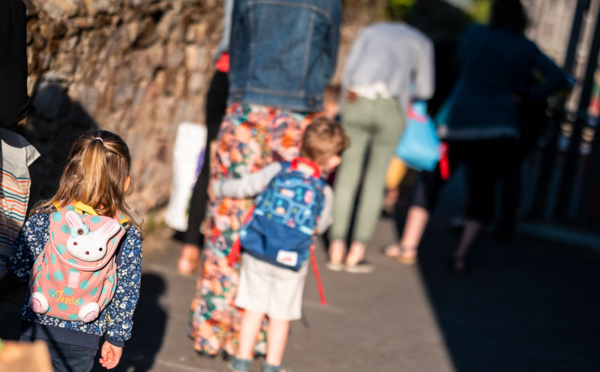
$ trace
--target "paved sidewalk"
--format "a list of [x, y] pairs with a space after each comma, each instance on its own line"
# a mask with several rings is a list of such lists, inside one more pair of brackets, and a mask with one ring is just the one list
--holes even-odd
[[[296, 371], [443, 371], [453, 371], [442, 336], [437, 327], [420, 280], [418, 268], [404, 267], [377, 254], [371, 255], [378, 268], [372, 275], [355, 275], [328, 271], [324, 266], [325, 256], [321, 248], [318, 256], [328, 302], [326, 308], [320, 304], [314, 276], [310, 274], [305, 291], [304, 320], [293, 323], [285, 362]], [[133, 338], [127, 346], [119, 371], [142, 371], [149, 370], [158, 372], [175, 371], [225, 371], [225, 363], [219, 358], [202, 357], [192, 350], [192, 341], [186, 337], [190, 302], [196, 279], [175, 274], [176, 259], [181, 245], [170, 240], [162, 249], [145, 256], [142, 296], [136, 315]], [[392, 221], [381, 222], [378, 231], [378, 243], [390, 241], [393, 227]]]
[[[393, 221], [381, 220], [371, 245], [369, 257], [377, 266], [377, 270], [369, 276], [330, 272], [324, 268], [325, 256], [321, 248], [318, 256], [329, 305], [325, 308], [319, 304], [314, 278], [309, 275], [304, 304], [305, 322], [294, 322], [285, 362], [297, 371], [319, 372], [334, 371], [545, 371], [600, 371], [600, 297], [596, 295], [600, 281], [600, 259], [594, 252], [523, 237], [508, 245], [485, 238], [476, 246], [471, 258], [472, 269], [465, 277], [456, 277], [447, 270], [447, 260], [459, 237], [439, 219], [433, 221], [423, 241], [419, 266], [405, 267], [378, 254], [378, 247], [393, 240], [395, 235]], [[222, 360], [201, 357], [194, 352], [186, 335], [189, 302], [195, 286], [195, 278], [184, 278], [174, 273], [179, 244], [170, 242], [145, 261], [145, 285], [133, 339], [127, 350], [125, 365], [150, 364], [155, 354], [151, 371], [225, 371]], [[135, 367], [122, 371], [142, 371], [146, 369]]]
[[[600, 281], [600, 260], [594, 252], [522, 237], [508, 245], [484, 238], [476, 247], [471, 258], [472, 270], [463, 277], [456, 277], [447, 271], [447, 260], [459, 237], [440, 220], [433, 221], [423, 241], [419, 266], [407, 267], [379, 255], [378, 247], [394, 239], [394, 222], [382, 219], [369, 249], [369, 257], [377, 266], [376, 271], [368, 276], [331, 272], [324, 268], [325, 257], [321, 248], [318, 256], [329, 306], [321, 307], [314, 279], [310, 274], [305, 291], [305, 322], [294, 322], [285, 361], [295, 372], [360, 371], [423, 371], [427, 372], [464, 371], [552, 371], [563, 372], [600, 371], [600, 298], [597, 294]], [[151, 371], [155, 372], [180, 371], [217, 372], [226, 370], [223, 360], [200, 357], [192, 348], [192, 342], [186, 336], [190, 302], [197, 279], [178, 275], [174, 269], [181, 244], [170, 240], [148, 239], [145, 246], [144, 271], [141, 300], [136, 313], [133, 337], [126, 347], [121, 364], [115, 371]], [[0, 301], [0, 338], [17, 338], [16, 305]]]

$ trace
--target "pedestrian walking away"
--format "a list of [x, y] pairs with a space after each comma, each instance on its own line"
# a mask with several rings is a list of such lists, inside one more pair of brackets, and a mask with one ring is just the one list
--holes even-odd
[[220, 126], [226, 111], [229, 86], [227, 75], [229, 68], [230, 57], [228, 52], [231, 29], [231, 18], [233, 11], [233, 0], [225, 0], [224, 7], [225, 13], [223, 30], [220, 44], [214, 58], [215, 71], [210, 83], [208, 92], [206, 96], [206, 116], [207, 138], [203, 164], [193, 189], [189, 210], [188, 227], [184, 237], [184, 243], [177, 266], [179, 274], [187, 275], [192, 274], [200, 268], [201, 262], [200, 248], [201, 240], [200, 228], [205, 216], [208, 196], [207, 191], [210, 175], [210, 163], [213, 155], [214, 145]]
[[[434, 94], [433, 44], [425, 35], [407, 24], [400, 22], [383, 22], [366, 27], [359, 35], [353, 45], [346, 61], [342, 77], [344, 101], [342, 105], [342, 124], [347, 132], [351, 143], [349, 149], [344, 153], [335, 183], [335, 194], [334, 223], [330, 232], [329, 261], [326, 267], [336, 271], [345, 270], [352, 273], [367, 273], [373, 271], [374, 266], [365, 260], [366, 246], [373, 232], [381, 210], [387, 170], [406, 123], [406, 112], [412, 99], [427, 100]], [[350, 228], [354, 203], [357, 198], [358, 202], [350, 249], [346, 250], [346, 241]], [[363, 174], [362, 168], [364, 157], [368, 158], [362, 187], [358, 188]]]
[[[248, 0], [235, 0], [232, 18], [231, 39], [229, 44], [230, 62], [229, 76], [230, 87], [227, 112], [223, 120], [216, 143], [216, 155], [211, 161], [211, 182], [241, 178], [257, 171], [274, 162], [291, 161], [300, 154], [300, 146], [304, 130], [311, 122], [315, 114], [323, 109], [323, 93], [336, 67], [341, 17], [341, 0], [283, 0], [275, 2], [256, 2]], [[216, 355], [222, 352], [235, 356], [241, 317], [241, 313], [233, 304], [238, 289], [239, 265], [229, 266], [226, 258], [238, 237], [242, 224], [255, 204], [252, 197], [242, 198], [220, 197], [209, 203], [203, 230], [205, 234], [203, 273], [197, 284], [196, 292], [191, 305], [191, 320], [189, 335], [193, 338], [195, 350], [210, 355]], [[266, 334], [263, 327], [258, 336], [254, 350], [257, 355], [266, 353]]]
[[[496, 183], [504, 170], [506, 161], [511, 161], [512, 157], [504, 154], [517, 151], [517, 141], [521, 134], [518, 106], [523, 97], [533, 100], [543, 99], [567, 84], [566, 76], [555, 63], [543, 54], [534, 43], [523, 36], [528, 21], [525, 11], [519, 0], [495, 0], [492, 6], [489, 26], [478, 25], [470, 27], [462, 38], [459, 50], [460, 74], [447, 103], [447, 123], [448, 160], [451, 174], [460, 165], [465, 165], [467, 176], [467, 200], [465, 210], [465, 223], [460, 240], [451, 260], [451, 266], [456, 273], [465, 271], [467, 253], [477, 238], [484, 224], [492, 219]], [[423, 172], [415, 188], [414, 202], [410, 209], [400, 242], [392, 247], [406, 259], [416, 259], [418, 246], [443, 184], [439, 168], [430, 173]], [[534, 72], [543, 76], [543, 80], [534, 85], [530, 84]]]

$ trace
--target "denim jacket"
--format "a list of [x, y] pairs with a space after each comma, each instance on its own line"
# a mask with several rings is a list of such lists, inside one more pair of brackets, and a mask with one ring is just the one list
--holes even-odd
[[235, 0], [232, 22], [232, 34], [230, 46], [230, 56], [231, 60], [229, 76], [230, 86], [229, 103], [251, 103], [302, 112], [316, 112], [322, 110], [323, 92], [334, 72], [336, 67], [341, 17], [341, 0]]

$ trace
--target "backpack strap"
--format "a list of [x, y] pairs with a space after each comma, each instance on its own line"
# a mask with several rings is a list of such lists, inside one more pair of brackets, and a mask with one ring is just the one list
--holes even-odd
[[[90, 206], [78, 201], [74, 201], [73, 206], [76, 212], [80, 214], [85, 213], [91, 215], [98, 216], [98, 214], [93, 207]], [[118, 217], [118, 222], [123, 226], [131, 220], [129, 218], [123, 215], [119, 214]], [[60, 204], [56, 202], [53, 203], [57, 211], [61, 210]]]
[[317, 263], [317, 261], [315, 253], [315, 245], [313, 244], [310, 249], [311, 263], [315, 277], [319, 293], [320, 301], [323, 306], [327, 306], [327, 303], [321, 278]]
[[78, 201], [74, 201], [73, 205], [75, 209], [76, 212], [80, 214], [84, 214], [81, 212], [84, 212], [90, 215], [98, 216], [98, 214], [94, 209], [94, 208], [83, 203]]
[[[233, 244], [227, 257], [227, 261], [229, 266], [233, 267], [233, 266], [238, 260], [241, 250], [241, 237], [239, 235]], [[243, 221], [242, 226], [246, 225], [249, 221], [253, 215], [256, 205], [254, 205], [251, 209], [248, 214]]]
[[316, 162], [307, 159], [303, 157], [297, 157], [292, 160], [291, 165], [291, 169], [294, 171], [298, 170], [298, 165], [301, 163], [308, 166], [312, 168], [314, 172], [312, 176], [313, 177], [317, 178], [317, 179], [321, 177], [322, 172], [320, 168]]

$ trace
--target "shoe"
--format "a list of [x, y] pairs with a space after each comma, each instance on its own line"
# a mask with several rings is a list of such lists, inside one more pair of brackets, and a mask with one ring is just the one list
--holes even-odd
[[252, 360], [240, 359], [234, 356], [231, 362], [227, 363], [227, 367], [229, 371], [234, 372], [248, 372], [251, 370]]
[[343, 271], [345, 267], [345, 264], [341, 262], [337, 263], [330, 261], [329, 260], [326, 264], [326, 266], [329, 270], [336, 271], [336, 272]]
[[265, 363], [264, 362], [262, 368], [261, 372], [292, 372], [292, 370], [286, 367], [279, 366], [275, 366]]
[[345, 271], [349, 273], [360, 274], [365, 274], [370, 273], [374, 270], [375, 266], [367, 261], [363, 259], [356, 264], [354, 265], [345, 265]]
[[[403, 264], [411, 266], [411, 265], [415, 265], [418, 261], [417, 252], [416, 250], [409, 250], [403, 249], [401, 246], [401, 254], [395, 259], [399, 262]], [[410, 255], [405, 254], [408, 252], [412, 252], [411, 253]]]

